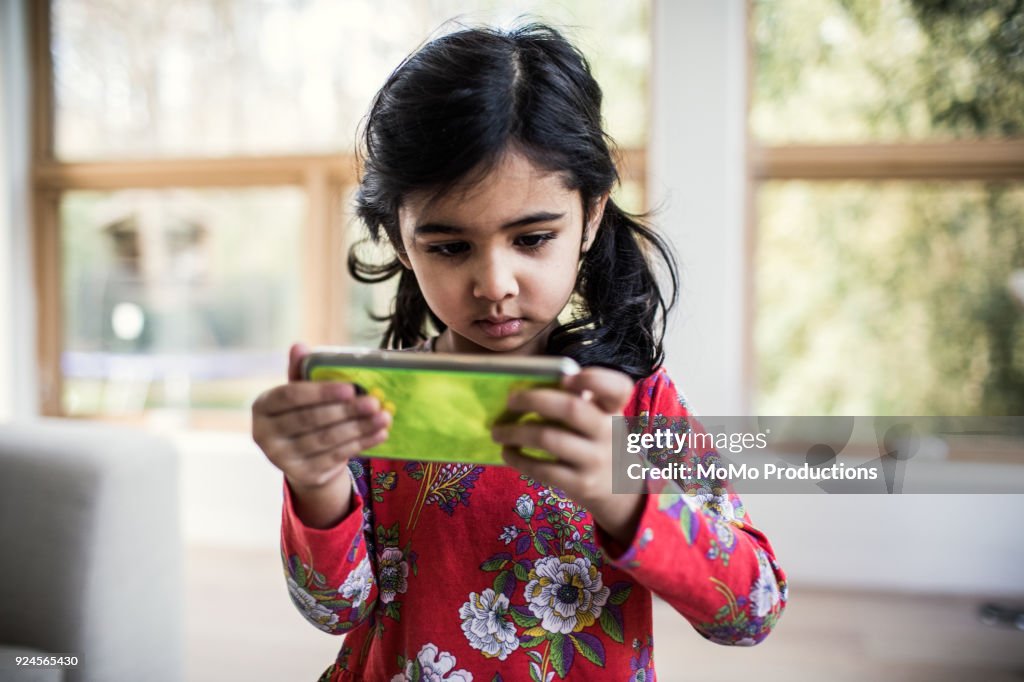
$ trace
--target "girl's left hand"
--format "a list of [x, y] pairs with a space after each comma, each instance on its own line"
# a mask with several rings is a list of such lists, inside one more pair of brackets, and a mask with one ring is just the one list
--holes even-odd
[[[563, 390], [535, 389], [512, 394], [508, 402], [509, 409], [518, 413], [535, 412], [553, 424], [531, 423], [495, 426], [492, 432], [495, 441], [505, 446], [502, 455], [506, 463], [532, 478], [549, 486], [559, 488], [578, 504], [587, 509], [605, 532], [621, 544], [628, 545], [635, 533], [643, 507], [643, 498], [639, 492], [612, 494], [613, 468], [612, 416], [620, 415], [634, 388], [632, 380], [626, 374], [599, 367], [587, 367], [578, 374], [565, 378], [562, 383]], [[538, 448], [556, 456], [556, 461], [544, 461], [521, 454], [520, 447]]]

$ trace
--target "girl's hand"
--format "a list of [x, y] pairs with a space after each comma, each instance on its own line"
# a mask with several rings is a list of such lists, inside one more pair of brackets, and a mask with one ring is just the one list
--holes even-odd
[[347, 465], [350, 458], [386, 440], [391, 417], [373, 396], [357, 396], [353, 384], [300, 381], [300, 361], [308, 351], [297, 343], [290, 350], [289, 382], [266, 391], [257, 398], [252, 407], [252, 434], [254, 440], [272, 464], [282, 471], [296, 496], [298, 505], [304, 507], [308, 513], [299, 515], [308, 523], [307, 516], [320, 526], [346, 514], [351, 484]]
[[[492, 433], [495, 441], [504, 445], [503, 458], [510, 466], [547, 485], [559, 488], [592, 514], [596, 522], [613, 538], [622, 544], [628, 544], [635, 534], [642, 508], [641, 486], [631, 493], [612, 493], [613, 467], [612, 416], [620, 415], [633, 390], [633, 383], [627, 375], [609, 369], [590, 367], [562, 381], [563, 390], [535, 389], [511, 395], [507, 404], [510, 410], [522, 413], [533, 411], [555, 424], [533, 423], [495, 426]], [[548, 462], [522, 455], [521, 447], [539, 448], [556, 456], [558, 461]]]

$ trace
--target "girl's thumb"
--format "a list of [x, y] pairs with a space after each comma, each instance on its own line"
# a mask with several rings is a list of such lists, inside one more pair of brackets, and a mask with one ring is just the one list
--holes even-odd
[[299, 343], [295, 343], [290, 346], [289, 357], [288, 381], [297, 381], [301, 380], [301, 363], [303, 358], [309, 353], [309, 349], [305, 344]]

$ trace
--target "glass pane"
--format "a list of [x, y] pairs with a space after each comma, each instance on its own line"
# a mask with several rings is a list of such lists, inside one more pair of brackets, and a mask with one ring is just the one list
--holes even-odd
[[1024, 26], [1024, 5], [1011, 1], [949, 0], [941, 3], [924, 0], [755, 0], [751, 31], [754, 66], [750, 125], [756, 137], [765, 142], [851, 142], [1015, 136], [1024, 134], [1024, 51], [1020, 50]]
[[647, 113], [646, 83], [650, 57], [648, 21], [650, 0], [604, 3], [575, 0], [553, 4], [538, 0], [457, 2], [453, 0], [187, 0], [167, 4], [132, 0], [53, 0], [53, 53], [55, 81], [57, 155], [64, 159], [82, 159], [327, 152], [351, 150], [359, 123], [373, 95], [402, 58], [449, 18], [459, 15], [463, 22], [510, 22], [524, 14], [566, 26], [593, 61], [598, 78], [605, 89], [610, 132], [624, 145], [638, 146], [645, 141]]
[[980, 183], [830, 183], [774, 182], [763, 185], [758, 194], [760, 221], [756, 261], [755, 353], [758, 366], [756, 408], [758, 414], [829, 415], [1024, 415], [1024, 261], [1024, 185], [988, 185]]
[[288, 343], [300, 335], [302, 228], [306, 210], [304, 194], [296, 188], [253, 188], [240, 190], [80, 191], [65, 193], [61, 206], [64, 347], [62, 352], [63, 406], [68, 415], [133, 416], [168, 412], [173, 419], [198, 418], [198, 411], [235, 411], [245, 408], [259, 392], [281, 380]]

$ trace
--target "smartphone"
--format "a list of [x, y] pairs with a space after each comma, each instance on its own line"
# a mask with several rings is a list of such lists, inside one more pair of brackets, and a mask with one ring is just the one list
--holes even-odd
[[[354, 383], [358, 392], [375, 396], [393, 417], [388, 440], [366, 451], [367, 456], [414, 460], [503, 465], [500, 446], [491, 439], [491, 429], [496, 424], [543, 420], [536, 413], [518, 414], [507, 411], [506, 403], [510, 392], [545, 387], [559, 388], [563, 377], [580, 372], [578, 364], [570, 358], [546, 356], [516, 357], [374, 350], [323, 347], [315, 349], [302, 360], [302, 375], [306, 380]], [[548, 452], [524, 448], [524, 454], [541, 459], [554, 459]]]

